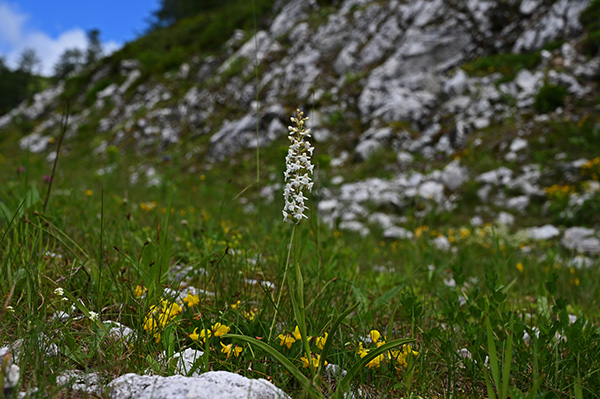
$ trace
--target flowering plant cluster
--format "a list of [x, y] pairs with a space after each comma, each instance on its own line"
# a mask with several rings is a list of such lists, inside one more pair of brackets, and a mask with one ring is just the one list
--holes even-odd
[[[148, 333], [152, 334], [157, 344], [160, 341], [161, 331], [177, 316], [181, 314], [183, 310], [183, 303], [176, 301], [173, 302], [163, 298], [158, 306], [156, 305], [151, 306], [149, 311], [144, 320], [143, 327]], [[182, 300], [188, 307], [192, 307], [200, 303], [198, 295], [194, 295], [188, 292], [188, 295]], [[144, 286], [137, 286], [135, 290], [136, 296], [144, 294], [147, 290]]]
[[303, 213], [308, 207], [304, 205], [304, 201], [308, 199], [304, 195], [304, 191], [312, 191], [313, 183], [310, 176], [313, 172], [314, 166], [311, 161], [311, 159], [314, 149], [306, 139], [310, 137], [310, 129], [305, 128], [305, 123], [309, 118], [304, 116], [302, 111], [296, 109], [296, 117], [290, 117], [291, 121], [297, 126], [288, 126], [289, 132], [288, 138], [291, 142], [286, 159], [286, 168], [284, 175], [286, 184], [284, 190], [284, 198], [285, 202], [283, 210], [284, 221], [290, 221], [298, 224], [304, 218], [308, 217]]
[[[385, 360], [395, 363], [397, 366], [405, 368], [408, 367], [408, 358], [418, 356], [419, 352], [413, 350], [411, 345], [405, 343], [400, 350], [391, 350], [376, 357], [367, 364], [366, 367], [371, 368], [379, 368], [381, 363]], [[381, 333], [377, 330], [371, 330], [369, 334], [372, 343], [378, 348], [386, 343], [386, 338], [381, 336]], [[357, 352], [361, 359], [368, 354], [370, 349], [364, 348], [364, 343], [360, 342]]]
[[[296, 341], [301, 341], [302, 337], [297, 325], [294, 330], [290, 333], [285, 334], [279, 334], [278, 337], [280, 340], [280, 346], [285, 346], [289, 350]], [[300, 357], [304, 368], [311, 366], [315, 369], [317, 368], [320, 360], [320, 355], [313, 353], [311, 355], [312, 359], [309, 363], [307, 356]], [[322, 351], [328, 338], [328, 334], [326, 331], [323, 336], [316, 337], [315, 342], [316, 348]], [[307, 341], [311, 341], [314, 337], [309, 336]], [[325, 360], [324, 365], [326, 365], [329, 363]]]

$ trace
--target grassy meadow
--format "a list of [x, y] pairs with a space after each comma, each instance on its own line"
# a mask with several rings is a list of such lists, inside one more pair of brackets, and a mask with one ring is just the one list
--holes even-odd
[[[316, 169], [314, 194], [307, 201], [309, 218], [295, 228], [281, 220], [282, 189], [276, 190], [272, 201], [259, 193], [268, 180], [283, 182], [285, 143], [259, 153], [260, 173], [257, 177], [256, 153], [247, 152], [234, 163], [203, 166], [201, 160], [186, 160], [175, 150], [143, 159], [112, 147], [96, 155], [90, 142], [64, 141], [45, 212], [43, 208], [53, 167], [44, 157], [20, 151], [10, 134], [3, 139], [0, 197], [0, 288], [2, 295], [0, 338], [4, 346], [21, 338], [21, 349], [14, 348], [21, 369], [19, 391], [39, 388], [40, 397], [105, 397], [59, 387], [56, 376], [67, 370], [98, 372], [104, 382], [129, 372], [173, 374], [172, 354], [190, 348], [205, 352], [194, 364], [194, 370], [228, 370], [253, 378], [266, 378], [295, 398], [339, 394], [338, 385], [360, 397], [466, 398], [479, 397], [544, 398], [592, 398], [600, 391], [599, 294], [596, 269], [565, 266], [570, 255], [555, 242], [528, 242], [490, 224], [478, 227], [448, 225], [440, 215], [409, 219], [405, 226], [414, 232], [413, 240], [386, 241], [374, 234], [365, 237], [328, 228], [316, 216], [320, 188], [329, 186], [327, 170]], [[297, 330], [298, 318], [294, 310], [300, 290], [304, 293], [307, 342], [314, 360], [309, 361]], [[126, 340], [109, 335], [112, 320], [134, 330]], [[337, 365], [353, 375], [343, 383], [325, 369], [325, 362]], [[281, 354], [296, 370], [281, 362], [273, 351], [231, 335], [254, 337]], [[452, 251], [437, 249], [432, 240], [443, 234], [452, 244]], [[383, 342], [411, 339], [393, 349], [376, 350]], [[286, 270], [287, 264], [301, 267], [302, 288], [298, 288], [298, 275]], [[293, 250], [288, 251], [292, 230], [296, 233]], [[319, 360], [328, 342], [326, 358]]]

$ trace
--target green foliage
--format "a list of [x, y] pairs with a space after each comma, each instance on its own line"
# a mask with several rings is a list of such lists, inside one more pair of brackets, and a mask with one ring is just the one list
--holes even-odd
[[238, 57], [231, 63], [228, 69], [223, 72], [223, 77], [228, 78], [239, 75], [245, 69], [249, 62], [249, 60], [243, 57]]
[[37, 92], [44, 89], [48, 83], [48, 79], [40, 76], [37, 76], [27, 71], [18, 69], [13, 71], [5, 65], [0, 58], [0, 93], [3, 93], [0, 97], [0, 114], [1, 116], [17, 106], [22, 102], [29, 99]]
[[534, 99], [534, 109], [540, 113], [547, 113], [555, 110], [556, 108], [564, 106], [567, 93], [567, 89], [562, 85], [544, 84], [539, 90]]
[[[268, 0], [257, 0], [253, 2], [235, 0], [230, 2], [226, 6], [209, 9], [196, 14], [188, 14], [176, 24], [170, 26], [157, 28], [135, 41], [127, 44], [112, 56], [113, 59], [134, 58], [139, 59], [148, 71], [154, 73], [162, 73], [177, 67], [195, 55], [207, 55], [217, 52], [221, 47], [232, 35], [236, 29], [254, 29], [255, 16], [258, 24], [271, 10], [272, 2]], [[180, 4], [194, 3], [185, 1]]]
[[593, 0], [585, 11], [581, 13], [580, 20], [584, 28], [587, 32], [587, 36], [583, 41], [584, 50], [589, 56], [593, 56], [600, 51], [600, 0]]
[[163, 27], [171, 25], [178, 21], [194, 15], [214, 9], [226, 7], [230, 6], [236, 0], [204, 0], [200, 1], [178, 0], [161, 0], [159, 9], [153, 13], [154, 19], [152, 22], [152, 27]]
[[495, 72], [498, 72], [504, 76], [498, 81], [500, 83], [514, 80], [518, 72], [522, 69], [531, 69], [538, 65], [541, 60], [541, 56], [539, 51], [535, 52], [518, 54], [505, 53], [495, 54], [477, 59], [464, 65], [463, 68], [470, 76], [485, 76]]

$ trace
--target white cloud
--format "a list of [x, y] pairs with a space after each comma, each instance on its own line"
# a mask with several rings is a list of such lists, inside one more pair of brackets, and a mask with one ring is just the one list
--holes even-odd
[[[84, 50], [87, 46], [86, 32], [79, 27], [62, 32], [58, 37], [53, 38], [41, 31], [28, 28], [26, 24], [29, 16], [8, 3], [0, 3], [0, 45], [9, 66], [15, 67], [23, 50], [27, 48], [33, 49], [41, 60], [41, 67], [39, 71], [42, 75], [49, 76], [53, 75], [53, 68], [60, 55], [68, 48], [79, 48]], [[109, 54], [122, 46], [113, 41], [103, 43], [105, 54]]]
[[24, 14], [20, 14], [15, 10], [10, 8], [8, 4], [0, 3], [0, 43], [4, 42], [9, 44], [21, 41], [21, 31], [25, 22], [28, 18], [28, 16]]

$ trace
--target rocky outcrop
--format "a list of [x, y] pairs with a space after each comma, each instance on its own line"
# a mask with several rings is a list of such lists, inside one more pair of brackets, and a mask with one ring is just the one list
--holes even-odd
[[201, 399], [210, 399], [214, 398], [231, 399], [245, 398], [254, 399], [283, 399], [290, 398], [285, 393], [264, 379], [253, 380], [233, 373], [222, 371], [206, 372], [198, 377], [173, 376], [169, 377], [153, 376], [144, 376], [133, 374], [126, 374], [112, 381], [108, 387], [111, 399], [176, 399], [180, 398]]

